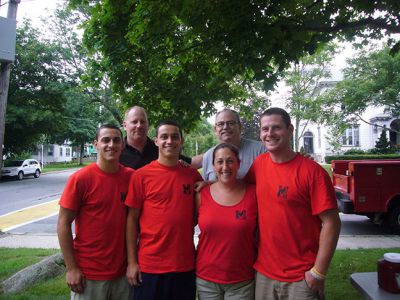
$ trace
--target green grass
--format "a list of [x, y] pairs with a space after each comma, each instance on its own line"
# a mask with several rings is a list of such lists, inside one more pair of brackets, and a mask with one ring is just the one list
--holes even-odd
[[69, 163], [54, 163], [45, 165], [42, 171], [44, 173], [55, 171], [58, 171], [73, 168], [80, 168], [89, 164], [91, 163], [89, 162], [84, 162], [83, 165], [79, 165], [79, 162], [73, 162]]
[[350, 300], [363, 299], [350, 283], [350, 274], [358, 272], [377, 272], [377, 260], [383, 257], [383, 253], [394, 252], [399, 252], [399, 248], [393, 248], [391, 249], [370, 249], [348, 250], [337, 250], [334, 256], [330, 267], [326, 284], [326, 291], [327, 299], [334, 299], [332, 300], [341, 299]]
[[[351, 274], [357, 272], [372, 272], [377, 270], [377, 260], [383, 257], [383, 254], [389, 252], [400, 252], [397, 247], [392, 249], [370, 249], [348, 250], [337, 250], [332, 261], [326, 284], [326, 299], [329, 300], [359, 300], [363, 299], [351, 284], [349, 279]], [[25, 267], [38, 261], [47, 256], [58, 252], [58, 250], [32, 249], [21, 248], [17, 249], [0, 248], [0, 280], [3, 280], [12, 274]], [[0, 295], [0, 300], [20, 300], [36, 300], [49, 299], [53, 300], [70, 299], [69, 290], [65, 283], [65, 275], [61, 276], [33, 286], [22, 292], [10, 295]]]
[[[59, 250], [53, 249], [40, 249], [20, 248], [16, 249], [6, 248], [0, 248], [0, 281], [4, 280], [20, 270], [28, 266], [38, 262], [48, 256], [59, 252]], [[65, 283], [65, 275], [61, 275], [61, 276], [33, 286], [22, 292], [14, 294], [0, 295], [0, 300], [15, 300], [19, 299], [22, 300], [61, 299], [69, 299], [69, 290]]]
[[332, 178], [332, 176], [331, 165], [329, 164], [321, 164], [322, 167], [327, 171], [331, 178]]

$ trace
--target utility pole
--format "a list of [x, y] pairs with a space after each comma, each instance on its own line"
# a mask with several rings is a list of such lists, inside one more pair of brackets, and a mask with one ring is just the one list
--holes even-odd
[[[9, 83], [10, 72], [10, 68], [11, 62], [1, 62], [0, 71], [0, 172], [3, 164], [3, 150], [5, 127], [5, 119], [7, 103]], [[11, 19], [16, 20], [17, 10], [18, 5], [22, 0], [9, 0], [7, 18]]]

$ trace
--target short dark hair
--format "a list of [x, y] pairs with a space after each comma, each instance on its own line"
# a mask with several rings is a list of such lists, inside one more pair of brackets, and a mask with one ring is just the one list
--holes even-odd
[[215, 154], [218, 150], [226, 148], [230, 149], [235, 155], [236, 159], [237, 157], [238, 162], [240, 162], [239, 155], [239, 150], [235, 145], [228, 143], [223, 143], [219, 144], [214, 148], [212, 158], [212, 162], [214, 165], [215, 155]]
[[261, 123], [261, 119], [265, 116], [275, 115], [279, 115], [283, 118], [282, 119], [288, 128], [291, 124], [291, 122], [290, 115], [284, 109], [277, 107], [271, 107], [263, 112], [260, 117], [260, 121]]
[[232, 109], [226, 108], [224, 108], [224, 109], [218, 112], [217, 113], [215, 119], [217, 119], [218, 115], [224, 112], [230, 112], [234, 114], [236, 118], [236, 122], [237, 120], [238, 124], [242, 124], [241, 123], [240, 117], [238, 112]]
[[122, 132], [120, 128], [113, 124], [105, 124], [101, 125], [97, 130], [96, 133], [95, 140], [98, 141], [99, 135], [101, 130], [104, 129], [113, 129], [118, 130], [121, 136], [121, 138], [123, 137]]
[[166, 125], [171, 125], [177, 127], [179, 130], [180, 136], [183, 140], [183, 135], [181, 127], [174, 121], [170, 120], [165, 120], [167, 121], [163, 121], [159, 122], [156, 128], [156, 137], [158, 137], [158, 132], [160, 127]]

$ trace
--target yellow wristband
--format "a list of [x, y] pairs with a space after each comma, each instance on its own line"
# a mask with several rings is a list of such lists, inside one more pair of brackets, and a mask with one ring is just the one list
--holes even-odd
[[311, 272], [315, 274], [316, 275], [321, 279], [325, 279], [326, 278], [326, 274], [323, 274], [318, 271], [315, 267], [315, 265], [311, 270]]

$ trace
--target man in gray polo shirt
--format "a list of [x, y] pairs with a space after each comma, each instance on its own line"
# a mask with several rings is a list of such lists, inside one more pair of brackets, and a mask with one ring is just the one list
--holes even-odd
[[[243, 138], [241, 136], [241, 132], [242, 126], [239, 115], [236, 111], [229, 109], [223, 109], [217, 113], [215, 121], [215, 133], [220, 144], [221, 142], [229, 143], [234, 145], [239, 148], [240, 167], [238, 171], [238, 177], [241, 178], [245, 176], [248, 170], [257, 156], [267, 151], [261, 142]], [[211, 147], [203, 156], [202, 169], [203, 179], [206, 181], [215, 181], [216, 177], [214, 172], [212, 158], [212, 154], [215, 147]]]

